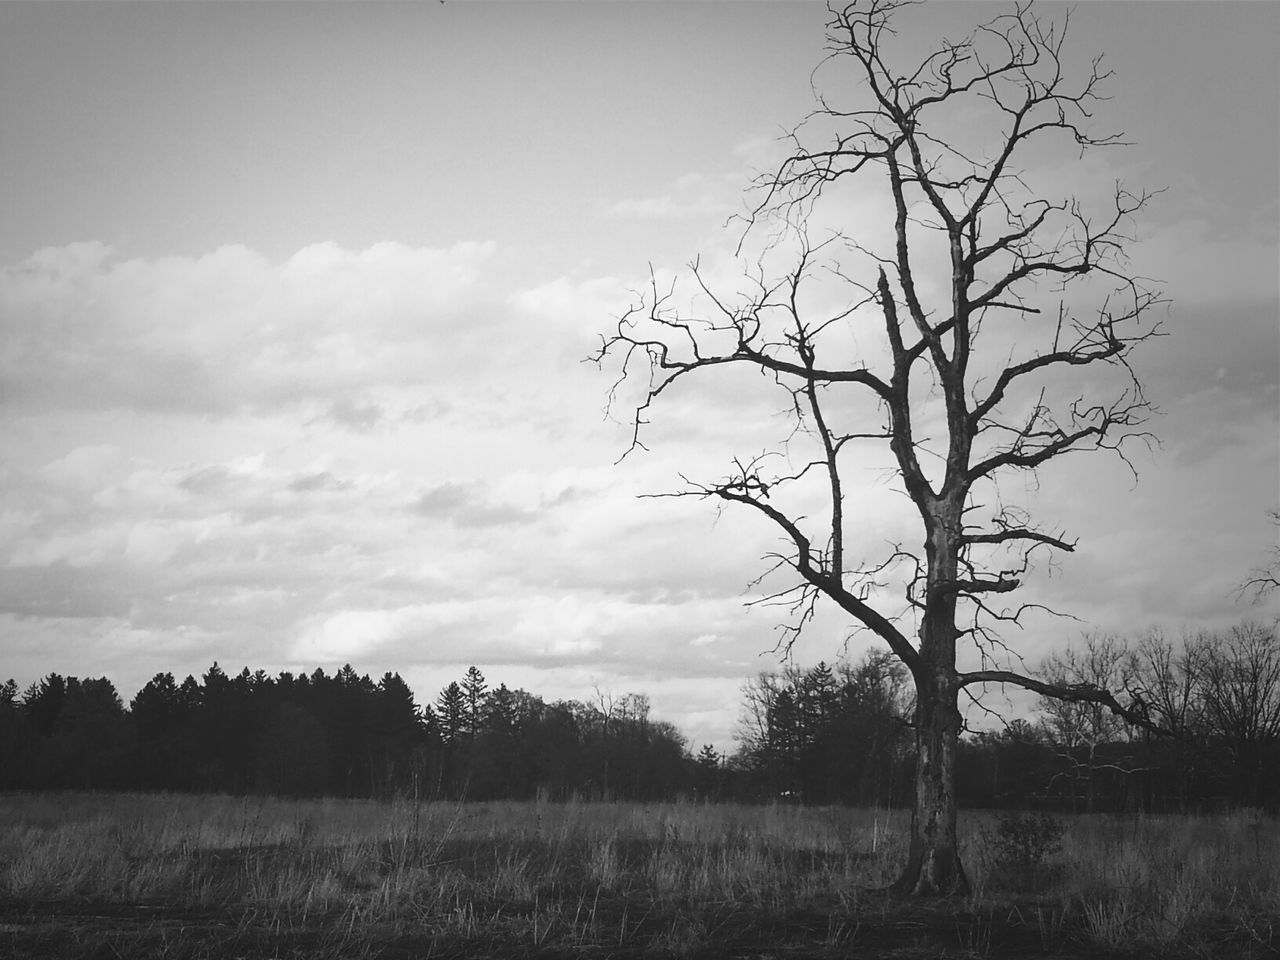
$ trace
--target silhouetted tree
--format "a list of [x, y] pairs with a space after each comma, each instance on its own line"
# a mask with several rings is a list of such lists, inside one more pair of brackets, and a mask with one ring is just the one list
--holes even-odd
[[448, 744], [456, 743], [467, 730], [466, 696], [456, 681], [451, 681], [442, 691], [436, 702], [436, 714], [442, 739]]
[[141, 785], [150, 789], [186, 789], [192, 785], [192, 721], [194, 713], [199, 707], [199, 698], [194, 696], [191, 687], [184, 683], [180, 688], [171, 672], [157, 673], [134, 697], [130, 704], [130, 714], [134, 723], [140, 748], [137, 766]]
[[[1042, 698], [1040, 707], [1049, 738], [1067, 767], [1062, 776], [1068, 785], [1071, 811], [1075, 813], [1082, 802], [1084, 812], [1093, 813], [1096, 807], [1099, 775], [1106, 770], [1126, 776], [1139, 768], [1131, 751], [1113, 749], [1128, 739], [1132, 728], [1119, 716], [1098, 701], [1068, 701], [1053, 697]], [[1051, 656], [1043, 669], [1044, 676], [1056, 687], [1086, 686], [1097, 689], [1122, 690], [1133, 686], [1131, 658], [1123, 639], [1113, 635], [1092, 634], [1085, 637], [1083, 648], [1071, 647], [1063, 653]]]
[[0, 689], [0, 789], [10, 790], [32, 785], [32, 775], [39, 746], [35, 731], [24, 710], [16, 682], [11, 677]]
[[[1044, 695], [1100, 702], [1138, 722], [1146, 719], [1141, 706], [1118, 701], [1112, 691], [1083, 686], [1066, 688], [990, 664], [995, 628], [1018, 620], [1029, 605], [1002, 610], [997, 601], [1019, 589], [1037, 552], [1072, 551], [1074, 543], [1010, 505], [998, 486], [1001, 477], [1036, 471], [1067, 452], [1119, 449], [1124, 439], [1141, 437], [1150, 406], [1129, 363], [1131, 350], [1156, 332], [1141, 322], [1159, 298], [1128, 270], [1123, 253], [1131, 219], [1150, 199], [1117, 186], [1106, 209], [1092, 214], [1077, 199], [1055, 195], [1061, 177], [1048, 178], [1038, 194], [1027, 161], [1044, 149], [1085, 150], [1117, 140], [1089, 129], [1107, 74], [1096, 59], [1073, 82], [1061, 57], [1066, 27], [1047, 24], [1022, 5], [899, 69], [895, 18], [910, 5], [892, 0], [867, 0], [831, 9], [826, 67], [848, 67], [857, 86], [842, 76], [793, 136], [791, 154], [758, 184], [763, 192], [743, 242], [770, 228], [742, 291], [716, 290], [694, 262], [692, 296], [656, 280], [603, 343], [597, 359], [614, 358], [622, 367], [616, 397], [630, 374], [638, 379], [632, 451], [658, 400], [679, 384], [734, 366], [764, 374], [748, 382], [778, 393], [792, 419], [779, 436], [789, 455], [737, 458], [724, 479], [691, 484], [676, 494], [733, 503], [772, 525], [782, 539], [775, 567], [794, 576], [771, 597], [793, 603], [786, 643], [809, 621], [819, 600], [833, 603], [856, 625], [878, 637], [908, 668], [915, 691], [915, 796], [906, 863], [895, 889], [913, 895], [952, 893], [968, 887], [958, 853], [955, 783], [961, 692], [984, 684], [1014, 684]], [[896, 547], [879, 563], [859, 567], [861, 525], [846, 516], [846, 464], [862, 469], [875, 455], [886, 457], [911, 508], [920, 548]], [[847, 189], [880, 189], [890, 208], [878, 234], [867, 216], [814, 240], [822, 216], [847, 210]], [[974, 644], [983, 669], [960, 670], [956, 656], [962, 644]], [[890, 579], [912, 619], [880, 600]], [[915, 640], [903, 632], [903, 622], [917, 624]]]
[[1277, 535], [1269, 549], [1267, 561], [1255, 568], [1240, 587], [1239, 592], [1240, 597], [1249, 596], [1255, 604], [1262, 602], [1274, 594], [1280, 587], [1280, 508], [1267, 511], [1268, 519], [1276, 530]]
[[51, 673], [36, 683], [32, 683], [24, 693], [22, 699], [23, 709], [32, 728], [38, 736], [47, 737], [53, 733], [58, 719], [64, 708], [67, 692], [66, 680], [57, 673]]
[[465, 724], [468, 735], [473, 738], [479, 733], [484, 719], [487, 685], [484, 677], [480, 670], [473, 665], [468, 668], [461, 686], [465, 701]]
[[834, 671], [824, 661], [805, 671], [791, 664], [778, 674], [764, 673], [744, 687], [745, 704], [738, 735], [741, 750], [737, 765], [764, 777], [766, 795], [799, 798], [811, 803], [852, 802], [866, 804], [891, 803], [902, 794], [897, 790], [898, 775], [907, 758], [905, 713], [909, 706], [904, 694], [905, 671], [892, 655], [872, 650], [857, 664], [840, 663]]
[[398, 673], [387, 672], [380, 680], [372, 702], [369, 750], [374, 771], [373, 780], [377, 792], [387, 797], [397, 790], [406, 791], [412, 783], [415, 755], [419, 749], [425, 747], [422, 719], [411, 690]]
[[1280, 767], [1280, 641], [1275, 631], [1255, 622], [1233, 627], [1207, 644], [1203, 654], [1205, 715], [1210, 739], [1232, 760], [1231, 792], [1236, 802], [1254, 806], [1280, 801], [1276, 772]]
[[711, 800], [720, 799], [722, 790], [722, 764], [724, 759], [711, 744], [704, 744], [698, 754], [696, 760], [698, 770], [696, 786], [697, 795], [701, 798]]
[[114, 685], [106, 678], [80, 680], [75, 677], [62, 678], [52, 674], [35, 691], [34, 704], [41, 723], [49, 725], [40, 742], [34, 778], [39, 785], [48, 787], [92, 789], [116, 788], [127, 784], [131, 777], [131, 760], [134, 754], [132, 729]]

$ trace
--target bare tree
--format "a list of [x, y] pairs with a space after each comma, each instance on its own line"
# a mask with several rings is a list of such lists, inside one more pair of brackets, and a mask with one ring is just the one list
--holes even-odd
[[[1280, 587], [1280, 535], [1276, 541], [1270, 547], [1268, 561], [1253, 570], [1237, 592], [1239, 597], [1251, 595], [1253, 603], [1261, 603], [1273, 594]], [[1280, 509], [1268, 510], [1268, 519], [1280, 534]]]
[[[1095, 810], [1097, 778], [1100, 771], [1107, 770], [1126, 775], [1142, 771], [1127, 757], [1114, 757], [1108, 750], [1127, 738], [1131, 729], [1124, 719], [1098, 701], [1074, 701], [1046, 696], [1041, 705], [1049, 739], [1069, 768], [1072, 787], [1071, 801], [1073, 813], [1077, 807], [1079, 788], [1083, 784], [1085, 811], [1091, 813]], [[1082, 685], [1107, 690], [1128, 689], [1134, 686], [1134, 659], [1123, 640], [1110, 634], [1091, 634], [1085, 637], [1083, 649], [1074, 647], [1050, 657], [1041, 673], [1058, 688]]]
[[1256, 623], [1244, 623], [1205, 642], [1203, 657], [1203, 693], [1210, 736], [1219, 742], [1232, 758], [1235, 780], [1233, 793], [1237, 799], [1254, 806], [1259, 805], [1266, 776], [1274, 767], [1268, 756], [1280, 740], [1280, 639], [1275, 630]]
[[1202, 731], [1204, 719], [1203, 684], [1207, 651], [1211, 641], [1208, 634], [1184, 635], [1180, 644], [1176, 646], [1159, 629], [1150, 629], [1139, 639], [1128, 670], [1142, 690], [1152, 718], [1179, 743], [1190, 741]]
[[[847, 70], [832, 87], [859, 97], [847, 103], [817, 92], [817, 107], [789, 138], [789, 156], [762, 179], [743, 242], [766, 235], [760, 256], [751, 258], [746, 293], [718, 292], [695, 261], [691, 303], [656, 278], [603, 342], [597, 358], [621, 367], [610, 403], [636, 388], [632, 451], [639, 449], [654, 404], [678, 385], [732, 366], [758, 370], [762, 389], [776, 390], [791, 420], [775, 451], [734, 461], [731, 473], [717, 481], [692, 482], [670, 495], [715, 498], [765, 518], [782, 537], [773, 572], [787, 584], [763, 599], [790, 606], [784, 645], [812, 619], [817, 602], [832, 602], [858, 628], [878, 636], [907, 668], [914, 682], [917, 770], [908, 862], [894, 889], [919, 896], [967, 889], [957, 845], [954, 780], [962, 694], [991, 683], [1012, 684], [1069, 701], [1099, 703], [1136, 722], [1147, 722], [1142, 703], [1087, 683], [1060, 685], [1015, 670], [996, 633], [1037, 605], [1000, 606], [1020, 586], [1038, 555], [1073, 551], [1074, 542], [1004, 499], [999, 477], [1030, 473], [1069, 452], [1122, 449], [1125, 440], [1149, 437], [1142, 429], [1152, 408], [1127, 360], [1134, 347], [1157, 333], [1144, 319], [1159, 295], [1125, 265], [1131, 219], [1151, 197], [1110, 184], [1100, 212], [1077, 198], [1031, 189], [1032, 169], [1047, 158], [1119, 142], [1088, 128], [1108, 74], [1096, 58], [1072, 81], [1062, 56], [1067, 24], [1046, 23], [1021, 5], [902, 68], [894, 66], [898, 0], [868, 0], [832, 9], [823, 70]], [[877, 451], [886, 457], [924, 544], [918, 552], [896, 544], [875, 560], [845, 488]], [[880, 224], [854, 223], [816, 233], [852, 200], [848, 187], [880, 190], [890, 212]]]

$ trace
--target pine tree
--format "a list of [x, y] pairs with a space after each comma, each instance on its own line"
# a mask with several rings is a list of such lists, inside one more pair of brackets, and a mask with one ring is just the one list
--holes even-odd
[[473, 738], [477, 735], [482, 725], [485, 705], [487, 698], [486, 690], [487, 686], [484, 676], [478, 668], [473, 665], [468, 668], [462, 684], [462, 689], [465, 699], [465, 717], [467, 733]]
[[467, 698], [463, 690], [456, 681], [451, 681], [444, 689], [437, 699], [436, 714], [442, 740], [446, 743], [456, 742], [467, 728]]

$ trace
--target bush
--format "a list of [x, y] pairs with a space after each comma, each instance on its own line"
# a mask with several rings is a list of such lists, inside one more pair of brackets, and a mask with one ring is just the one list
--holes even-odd
[[1048, 861], [1060, 851], [1065, 827], [1063, 822], [1046, 814], [1035, 815], [1029, 814], [1005, 813], [998, 816], [994, 830], [982, 829], [981, 836], [983, 846], [982, 859], [986, 867], [988, 884], [998, 889], [1033, 891], [1041, 889], [1051, 883], [1056, 872]]

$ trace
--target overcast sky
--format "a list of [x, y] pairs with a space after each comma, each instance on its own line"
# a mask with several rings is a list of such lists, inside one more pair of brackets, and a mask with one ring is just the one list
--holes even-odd
[[[554, 698], [642, 692], [693, 741], [729, 748], [744, 680], [771, 667], [779, 610], [743, 607], [773, 537], [749, 518], [693, 500], [636, 499], [679, 486], [679, 473], [717, 478], [726, 451], [757, 454], [770, 411], [756, 398], [724, 398], [701, 412], [692, 395], [655, 410], [648, 451], [621, 462], [628, 429], [602, 416], [610, 375], [582, 362], [653, 268], [675, 271], [696, 255], [728, 271], [744, 186], [779, 153], [776, 138], [811, 108], [810, 73], [822, 55], [824, 6], [805, 4], [2, 4], [0, 13], [0, 674], [24, 685], [49, 672], [112, 677], [127, 700], [157, 671], [201, 674], [215, 659], [226, 669], [400, 671], [424, 703], [472, 663], [489, 678]], [[1020, 494], [1080, 545], [1028, 594], [1080, 620], [1037, 620], [1007, 638], [1033, 662], [1088, 630], [1208, 629], [1275, 612], [1248, 608], [1232, 592], [1274, 544], [1280, 470], [1277, 4], [1081, 3], [1072, 18], [1072, 45], [1083, 56], [1104, 51], [1116, 75], [1096, 119], [1136, 145], [1061, 165], [1063, 185], [1087, 195], [1119, 179], [1165, 190], [1139, 225], [1134, 265], [1165, 283], [1168, 337], [1147, 345], [1134, 362], [1163, 414], [1153, 425], [1164, 446], [1134, 458], [1141, 480], [1111, 458], [1070, 457]], [[1000, 12], [999, 6], [946, 3], [903, 21], [904, 42], [928, 43]], [[875, 558], [889, 537], [875, 520], [893, 485], [879, 473], [852, 484], [849, 509], [867, 516], [859, 551]], [[845, 653], [848, 625], [826, 616], [794, 650], [802, 664]]]

